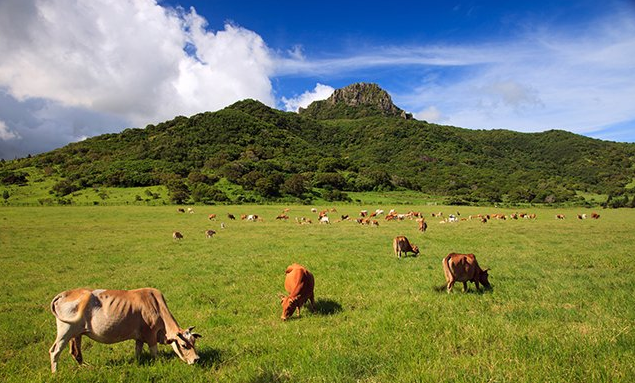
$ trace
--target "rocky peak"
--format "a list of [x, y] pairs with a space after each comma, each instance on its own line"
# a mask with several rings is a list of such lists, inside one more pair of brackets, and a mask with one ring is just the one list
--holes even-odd
[[298, 113], [320, 119], [341, 118], [354, 118], [365, 117], [374, 115], [393, 116], [397, 116], [406, 119], [411, 119], [412, 115], [407, 113], [393, 104], [392, 100], [389, 94], [376, 84], [370, 83], [356, 83], [334, 91], [334, 92], [328, 99], [312, 103], [305, 109], [300, 109]]

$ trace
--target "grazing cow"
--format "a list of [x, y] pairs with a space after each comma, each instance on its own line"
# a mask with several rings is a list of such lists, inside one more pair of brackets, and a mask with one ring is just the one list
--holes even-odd
[[319, 223], [322, 224], [330, 224], [330, 221], [328, 216], [321, 216], [323, 217], [319, 218]]
[[208, 219], [211, 220], [215, 220], [216, 218], [216, 214], [209, 214]]
[[317, 213], [317, 209], [315, 208], [311, 208], [311, 212], [313, 213]]
[[279, 214], [276, 218], [276, 220], [288, 220], [289, 218], [286, 214], [282, 213], [283, 214]]
[[192, 214], [194, 213], [194, 209], [192, 208], [188, 208], [187, 211], [188, 213]]
[[376, 215], [380, 215], [384, 214], [384, 210], [380, 209], [378, 209], [375, 211]]
[[536, 217], [537, 217], [535, 213], [532, 213], [528, 215], [529, 219], [536, 219]]
[[349, 215], [341, 215], [341, 220], [347, 220], [349, 219]]
[[97, 342], [109, 344], [135, 339], [136, 343], [135, 352], [137, 359], [140, 358], [144, 343], [148, 344], [152, 356], [156, 357], [158, 349], [157, 344], [170, 344], [180, 359], [189, 364], [195, 363], [199, 358], [195, 348], [195, 341], [202, 336], [192, 332], [193, 326], [186, 330], [180, 327], [170, 312], [163, 296], [159, 290], [151, 288], [143, 288], [135, 290], [98, 290], [78, 289], [61, 292], [52, 300], [50, 308], [56, 319], [57, 329], [57, 337], [50, 350], [51, 372], [56, 372], [59, 356], [65, 345], [70, 344], [70, 353], [78, 363], [82, 364], [81, 337], [85, 335]]
[[220, 227], [222, 228], [220, 229], [225, 229], [226, 226], [225, 225], [222, 221]]
[[427, 223], [425, 222], [425, 218], [419, 218], [415, 220], [418, 224], [418, 228], [421, 232], [425, 232], [427, 229]]
[[241, 220], [245, 220], [247, 217], [247, 215], [245, 214], [241, 214], [240, 217]]
[[443, 260], [443, 268], [447, 285], [447, 292], [450, 293], [455, 282], [463, 282], [463, 292], [467, 291], [467, 282], [469, 281], [474, 282], [477, 290], [480, 289], [479, 284], [483, 284], [484, 288], [490, 288], [490, 285], [488, 281], [488, 269], [482, 270], [479, 266], [474, 254], [465, 254], [449, 253]]
[[314, 309], [314, 276], [303, 266], [295, 263], [286, 268], [285, 286], [288, 296], [281, 295], [282, 314], [281, 319], [285, 320], [292, 316], [296, 309], [299, 317], [301, 308], [309, 299], [312, 312]]
[[400, 260], [402, 253], [406, 256], [408, 252], [412, 252], [415, 256], [419, 254], [419, 248], [415, 245], [411, 244], [408, 239], [404, 236], [396, 236], [393, 241], [393, 247], [395, 255], [397, 255]]
[[216, 235], [216, 231], [212, 230], [206, 230], [205, 232], [206, 238], [212, 238], [215, 233]]
[[598, 213], [594, 212], [591, 214], [591, 218], [594, 219], [599, 219], [600, 217], [600, 215]]
[[360, 216], [363, 217], [367, 217], [368, 213], [368, 211], [366, 210], [361, 210], [360, 212]]
[[228, 219], [233, 220], [237, 219], [236, 218], [233, 214], [227, 213], [227, 215]]
[[379, 222], [376, 220], [371, 220], [370, 223], [371, 226], [379, 227]]
[[246, 217], [247, 221], [252, 221], [254, 222], [259, 220], [259, 216], [254, 214], [252, 215], [247, 215]]
[[173, 234], [173, 238], [174, 240], [178, 240], [183, 239], [183, 235], [179, 232], [178, 231], [174, 231]]
[[181, 208], [179, 208], [178, 207], [177, 212], [181, 213], [185, 213], [185, 209]]
[[560, 220], [564, 220], [565, 219], [565, 215], [563, 214], [557, 214], [556, 217], [556, 219]]

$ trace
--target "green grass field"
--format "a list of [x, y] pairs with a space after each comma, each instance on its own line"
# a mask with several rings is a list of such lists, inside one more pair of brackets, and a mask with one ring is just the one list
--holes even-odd
[[[635, 244], [635, 215], [632, 210], [599, 210], [600, 220], [577, 220], [575, 214], [592, 212], [584, 209], [530, 209], [539, 215], [537, 220], [444, 223], [430, 217], [430, 212], [452, 213], [459, 209], [462, 217], [477, 213], [509, 213], [513, 210], [479, 207], [399, 206], [400, 213], [411, 209], [426, 212], [428, 233], [418, 233], [415, 221], [387, 222], [380, 218], [380, 227], [363, 227], [348, 221], [324, 225], [297, 225], [292, 219], [303, 215], [317, 221], [309, 206], [291, 206], [288, 223], [273, 219], [284, 206], [194, 206], [195, 214], [178, 214], [175, 206], [15, 207], [0, 208], [0, 359], [0, 382], [421, 382], [635, 382], [635, 264], [631, 257]], [[49, 309], [50, 300], [59, 292], [76, 287], [127, 289], [150, 286], [161, 290], [181, 327], [193, 326], [204, 336], [198, 344], [201, 363], [191, 367], [180, 361], [168, 346], [160, 346], [159, 358], [135, 360], [133, 340], [108, 346], [83, 338], [84, 365], [79, 367], [65, 350], [55, 376], [50, 373], [48, 350], [55, 338], [55, 320]], [[284, 269], [294, 261], [305, 265], [316, 277], [317, 312], [302, 309], [302, 316], [282, 323], [278, 293], [284, 292]], [[483, 268], [489, 268], [493, 291], [462, 293], [460, 283], [449, 296], [445, 291], [441, 260], [449, 252], [474, 252]], [[391, 242], [395, 235], [405, 235], [422, 249], [421, 256], [398, 260], [392, 253]], [[330, 218], [345, 214], [358, 215], [359, 210], [392, 207], [343, 205]], [[263, 215], [264, 222], [228, 221], [227, 213]], [[219, 234], [207, 240], [202, 231], [214, 228]], [[170, 235], [176, 229], [186, 238], [176, 243]], [[567, 214], [566, 221], [555, 220], [555, 213]], [[218, 213], [218, 221], [208, 221], [208, 213]]]

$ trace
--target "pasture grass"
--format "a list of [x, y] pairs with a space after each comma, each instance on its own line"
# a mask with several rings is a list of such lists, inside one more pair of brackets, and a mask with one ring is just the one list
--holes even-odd
[[[631, 210], [601, 210], [601, 220], [576, 220], [576, 213], [591, 212], [584, 209], [532, 209], [538, 216], [537, 220], [443, 223], [429, 215], [433, 212], [455, 213], [458, 208], [462, 217], [478, 213], [508, 213], [516, 210], [471, 207], [411, 206], [425, 213], [430, 227], [425, 234], [418, 232], [415, 221], [387, 222], [380, 218], [380, 227], [366, 227], [347, 221], [324, 225], [297, 225], [292, 218], [305, 216], [317, 221], [309, 206], [290, 206], [290, 222], [273, 219], [285, 206], [194, 206], [195, 214], [177, 213], [175, 206], [0, 207], [0, 342], [0, 382], [147, 382], [152, 381], [235, 382], [635, 382], [635, 268], [630, 256], [635, 245], [635, 216]], [[134, 359], [134, 341], [105, 345], [83, 338], [84, 365], [79, 367], [65, 350], [61, 356], [57, 375], [50, 374], [48, 350], [55, 338], [55, 320], [49, 310], [50, 300], [59, 292], [76, 287], [130, 289], [151, 286], [161, 290], [181, 327], [194, 326], [204, 337], [199, 342], [200, 364], [190, 367], [179, 360], [168, 346], [160, 346], [159, 358]], [[303, 308], [301, 317], [282, 322], [278, 294], [284, 292], [284, 269], [294, 261], [306, 266], [316, 277], [317, 312]], [[465, 294], [458, 283], [452, 295], [445, 292], [441, 260], [448, 252], [473, 252], [483, 268], [491, 268], [492, 291], [475, 292], [473, 283]], [[422, 249], [420, 256], [398, 260], [392, 253], [391, 242], [395, 235], [405, 235]], [[342, 214], [357, 216], [360, 209], [392, 208], [388, 206], [346, 206], [330, 214], [333, 221]], [[227, 214], [261, 214], [264, 222], [229, 221]], [[216, 229], [216, 237], [206, 240], [203, 230]], [[178, 229], [185, 239], [175, 242], [170, 234]], [[555, 220], [555, 213], [566, 213], [567, 220]], [[217, 221], [208, 221], [208, 213], [218, 213]]]

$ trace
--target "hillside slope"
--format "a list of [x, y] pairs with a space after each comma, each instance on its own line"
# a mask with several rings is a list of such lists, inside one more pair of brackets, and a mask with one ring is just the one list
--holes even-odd
[[337, 91], [327, 100], [314, 103], [299, 113], [282, 112], [252, 100], [241, 101], [217, 112], [205, 112], [187, 118], [180, 116], [160, 124], [99, 136], [30, 158], [4, 162], [0, 167], [0, 180], [3, 184], [26, 183], [24, 167], [46, 169], [45, 174], [58, 180], [54, 192], [59, 198], [78, 189], [105, 186], [129, 187], [166, 185], [174, 202], [209, 202], [229, 199], [217, 182], [231, 183], [266, 199], [311, 199], [318, 187], [330, 199], [346, 198], [340, 191], [366, 191], [402, 188], [451, 197], [454, 201], [477, 202], [559, 202], [576, 200], [576, 191], [620, 195], [635, 176], [635, 145], [602, 141], [562, 131], [527, 134], [503, 130], [478, 131], [417, 121], [392, 104], [388, 94], [375, 85], [362, 84]]

